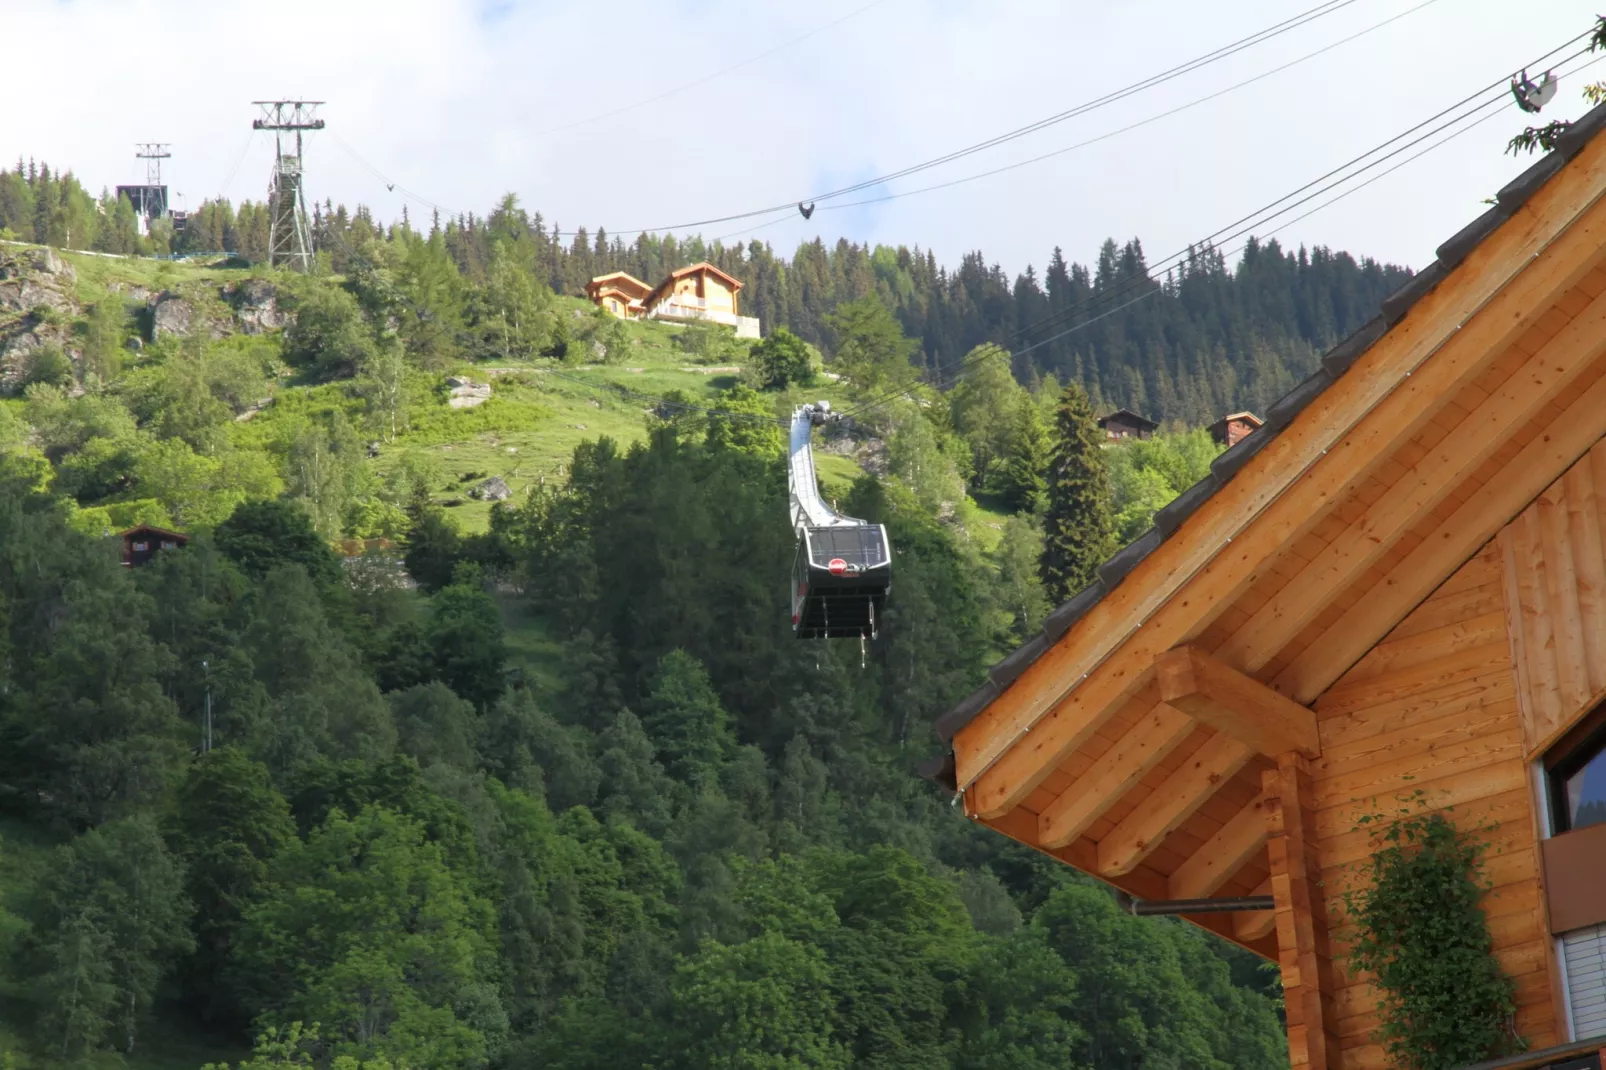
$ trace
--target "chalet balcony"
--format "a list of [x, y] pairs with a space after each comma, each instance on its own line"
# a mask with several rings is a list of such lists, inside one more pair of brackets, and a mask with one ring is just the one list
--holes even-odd
[[677, 295], [672, 299], [661, 302], [647, 312], [647, 317], [675, 322], [685, 322], [700, 321], [717, 323], [735, 328], [737, 338], [760, 338], [760, 321], [755, 317], [739, 316], [721, 308], [710, 308], [708, 300], [688, 295]]

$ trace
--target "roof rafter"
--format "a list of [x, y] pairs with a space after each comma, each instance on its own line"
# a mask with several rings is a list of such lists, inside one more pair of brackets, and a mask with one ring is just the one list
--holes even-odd
[[1266, 796], [1263, 794], [1246, 805], [1213, 836], [1187, 859], [1170, 877], [1169, 888], [1171, 899], [1205, 898], [1221, 888], [1249, 861], [1264, 850], [1270, 831]]
[[1196, 722], [1180, 710], [1161, 702], [1155, 702], [1150, 711], [1140, 718], [1100, 760], [1089, 775], [1077, 781], [1038, 815], [1039, 840], [1045, 847], [1060, 847], [1077, 839], [1124, 794], [1195, 731]]
[[1169, 834], [1197, 810], [1228, 780], [1248, 763], [1255, 753], [1249, 745], [1222, 733], [1212, 738], [1175, 774], [1137, 809], [1098, 842], [1096, 872], [1105, 877], [1120, 876], [1129, 872], [1151, 854]]

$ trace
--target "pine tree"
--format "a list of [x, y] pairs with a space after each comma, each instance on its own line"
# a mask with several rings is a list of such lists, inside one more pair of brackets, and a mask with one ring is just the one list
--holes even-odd
[[1101, 446], [1101, 437], [1085, 390], [1075, 381], [1064, 388], [1056, 415], [1053, 450], [1048, 480], [1044, 543], [1041, 568], [1045, 589], [1054, 605], [1063, 601], [1094, 580], [1096, 569], [1107, 555], [1111, 545], [1110, 486]]
[[1017, 511], [1036, 513], [1044, 509], [1048, 470], [1051, 457], [1052, 442], [1036, 401], [1023, 393], [1018, 399], [1007, 451], [1000, 466], [997, 479], [998, 489], [1009, 506]]

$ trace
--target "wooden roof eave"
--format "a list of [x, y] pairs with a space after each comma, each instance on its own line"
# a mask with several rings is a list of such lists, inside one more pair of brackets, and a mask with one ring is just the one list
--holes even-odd
[[1053, 767], [1150, 681], [1155, 658], [1203, 630], [1214, 612], [1247, 589], [1265, 563], [1435, 416], [1447, 398], [1474, 378], [1549, 307], [1552, 298], [1590, 272], [1606, 239], [1606, 214], [1597, 205], [1606, 183], [1606, 142], [1594, 139], [1452, 269], [1437, 265], [1416, 279], [1432, 287], [1373, 343], [1346, 374], [1320, 386], [1303, 409], [1274, 406], [1264, 427], [1234, 449], [1248, 458], [1171, 538], [1161, 541], [1079, 619], [953, 737], [955, 776], [971, 815], [994, 820], [1020, 803]]

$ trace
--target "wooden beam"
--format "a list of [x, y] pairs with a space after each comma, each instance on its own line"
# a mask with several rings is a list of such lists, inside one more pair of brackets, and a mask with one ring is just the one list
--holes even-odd
[[1169, 893], [1172, 899], [1206, 898], [1223, 886], [1249, 861], [1264, 850], [1270, 832], [1267, 811], [1267, 798], [1263, 795], [1248, 804], [1173, 872], [1169, 880]]
[[1218, 734], [1210, 739], [1170, 778], [1099, 842], [1097, 856], [1098, 874], [1107, 878], [1127, 874], [1139, 864], [1179, 825], [1213, 795], [1218, 788], [1246, 765], [1255, 753], [1251, 747], [1229, 736]]
[[1274, 557], [1418, 432], [1536, 321], [1556, 299], [1600, 263], [1606, 244], [1606, 138], [1590, 145], [1356, 362], [1343, 379], [1321, 395], [1166, 541], [955, 737], [956, 772], [970, 813], [986, 816], [1002, 813], [1033, 791], [1054, 764], [1098, 727], [1118, 703], [1135, 693], [1155, 655], [1195, 635], [1252, 583]]
[[1313, 1070], [1338, 1070], [1340, 1059], [1333, 968], [1327, 930], [1326, 906], [1320, 884], [1321, 870], [1315, 835], [1312, 781], [1308, 761], [1298, 754], [1280, 756], [1277, 768], [1263, 774], [1271, 833], [1268, 845], [1280, 967], [1283, 985], [1291, 1067]]
[[1279, 675], [1275, 687], [1297, 701], [1313, 701], [1447, 578], [1606, 434], [1606, 377], [1576, 396], [1566, 410], [1423, 541]]
[[[1234, 935], [1237, 941], [1245, 944], [1258, 942], [1274, 932], [1276, 927], [1276, 911], [1241, 912], [1234, 917]], [[1269, 878], [1257, 887], [1252, 894], [1258, 896], [1273, 895], [1272, 884]]]
[[[1036, 816], [1023, 809], [1017, 809], [994, 821], [981, 822], [987, 826], [1053, 859], [1090, 875], [1096, 875], [1096, 845], [1085, 837], [1068, 846], [1050, 850], [1041, 846], [1036, 840]], [[1269, 960], [1276, 959], [1275, 939], [1268, 939], [1269, 929], [1250, 939], [1239, 938], [1234, 927], [1235, 920], [1245, 917], [1243, 913], [1184, 916], [1184, 920]], [[1121, 877], [1105, 880], [1111, 885], [1138, 899], [1168, 899], [1167, 879], [1149, 866], [1141, 866], [1132, 872]], [[1258, 895], [1270, 895], [1269, 886], [1254, 893]], [[1251, 917], [1270, 916], [1270, 911], [1246, 915]]]
[[1292, 701], [1194, 646], [1182, 646], [1163, 653], [1155, 662], [1156, 683], [1162, 700], [1218, 731], [1238, 739], [1271, 758], [1291, 750], [1316, 758], [1321, 751], [1314, 712]]
[[1253, 672], [1272, 660], [1279, 651], [1381, 558], [1403, 534], [1422, 520], [1523, 426], [1572, 386], [1606, 348], [1606, 294], [1601, 295], [1542, 347], [1498, 389], [1487, 397], [1298, 573], [1215, 652], [1217, 656]]
[[1124, 794], [1189, 736], [1197, 728], [1194, 719], [1164, 703], [1156, 703], [1096, 764], [1089, 774], [1079, 779], [1041, 812], [1038, 818], [1039, 841], [1046, 848], [1060, 847], [1078, 838]]

